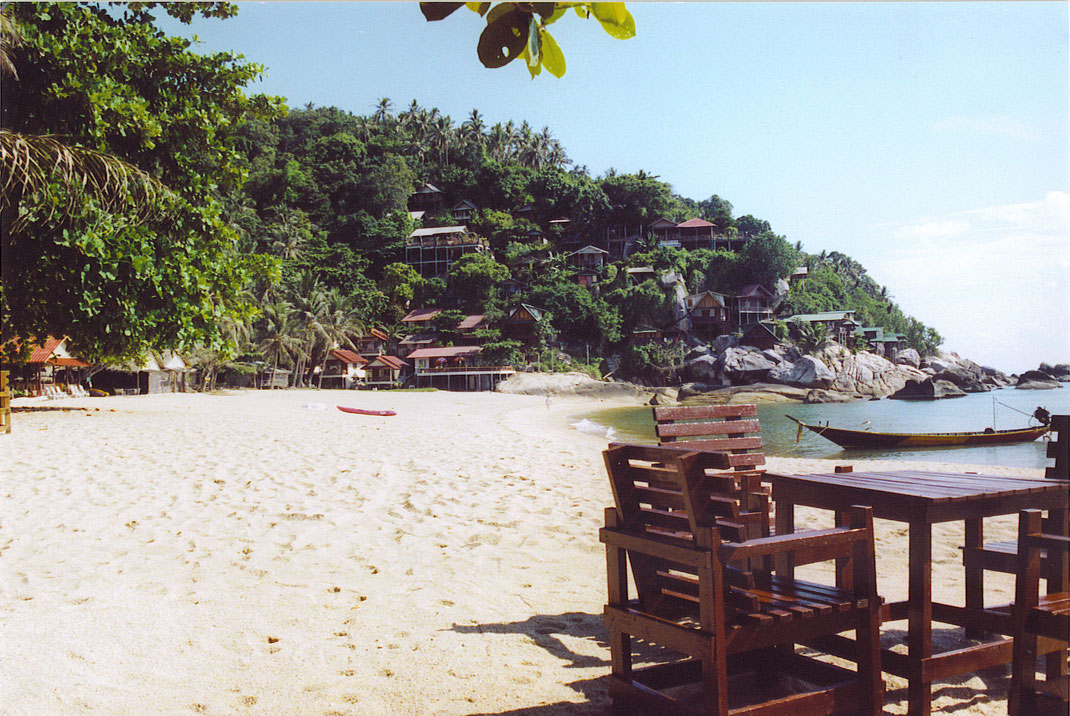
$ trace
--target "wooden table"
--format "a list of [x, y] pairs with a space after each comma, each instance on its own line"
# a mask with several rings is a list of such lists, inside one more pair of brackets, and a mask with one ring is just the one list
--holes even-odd
[[[908, 679], [909, 714], [927, 716], [931, 711], [931, 684], [934, 680], [1010, 662], [1012, 640], [1004, 639], [933, 655], [932, 622], [948, 623], [976, 630], [999, 631], [988, 611], [932, 602], [931, 572], [932, 552], [932, 527], [935, 523], [964, 520], [966, 546], [982, 546], [984, 517], [1011, 514], [1030, 508], [1054, 511], [1065, 525], [1069, 491], [1066, 484], [1039, 479], [910, 471], [890, 472], [848, 472], [832, 474], [787, 475], [767, 472], [764, 479], [772, 483], [776, 512], [776, 533], [794, 532], [794, 506], [801, 505], [837, 511], [837, 522], [851, 505], [871, 506], [875, 518], [904, 522], [909, 526], [909, 584], [907, 601], [885, 605], [885, 621], [908, 620], [907, 655], [882, 650], [882, 670]], [[973, 569], [966, 574], [966, 592], [975, 594], [982, 590], [983, 570]], [[795, 566], [781, 563], [779, 569], [791, 575]]]

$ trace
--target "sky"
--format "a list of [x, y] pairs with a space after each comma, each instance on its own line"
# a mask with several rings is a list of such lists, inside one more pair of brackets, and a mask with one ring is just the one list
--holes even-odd
[[441, 22], [427, 23], [414, 2], [245, 2], [231, 20], [161, 21], [168, 33], [198, 37], [200, 52], [233, 51], [265, 67], [263, 78], [249, 90], [285, 97], [289, 107], [330, 106], [365, 115], [385, 96], [401, 111], [414, 99], [461, 122], [475, 107], [489, 124], [511, 120], [549, 128], [573, 161], [597, 176], [608, 170], [654, 173], [678, 193], [698, 201], [716, 194], [732, 203], [735, 215], [753, 214], [808, 252], [839, 251], [859, 261], [904, 310], [944, 336], [943, 349], [1010, 373], [1070, 361], [1070, 26], [1067, 2], [743, 2], [627, 3], [638, 30], [631, 40], [614, 40], [595, 22], [569, 14], [550, 27], [569, 64], [564, 78], [531, 77], [519, 62], [492, 71], [482, 67], [475, 52], [483, 19], [463, 8]]

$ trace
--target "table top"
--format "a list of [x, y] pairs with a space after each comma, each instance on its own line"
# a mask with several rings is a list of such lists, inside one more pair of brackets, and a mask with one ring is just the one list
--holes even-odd
[[763, 478], [773, 484], [774, 500], [786, 499], [794, 503], [819, 507], [846, 508], [853, 504], [863, 504], [873, 507], [875, 516], [892, 518], [923, 515], [932, 522], [965, 517], [1006, 514], [1030, 507], [1045, 508], [1065, 508], [1070, 497], [1070, 484], [1039, 478], [900, 470], [809, 474], [782, 474], [767, 472]]

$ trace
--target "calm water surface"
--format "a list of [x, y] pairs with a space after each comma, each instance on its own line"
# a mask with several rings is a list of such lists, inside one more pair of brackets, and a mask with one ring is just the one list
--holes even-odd
[[[869, 429], [880, 432], [953, 432], [982, 430], [987, 427], [1009, 429], [1035, 424], [1028, 416], [1040, 405], [1054, 414], [1070, 414], [1070, 385], [1064, 384], [1061, 388], [1052, 390], [1027, 390], [1005, 389], [958, 398], [926, 402], [889, 400], [867, 401], [839, 404], [818, 404], [780, 403], [757, 406], [766, 455], [782, 457], [842, 459], [846, 457], [1040, 468], [1050, 464], [1045, 455], [1046, 441], [991, 446], [866, 450], [846, 450], [806, 430], [796, 443], [797, 425], [785, 416], [790, 415], [812, 424], [820, 423], [850, 429]], [[609, 432], [610, 439], [626, 442], [651, 442], [655, 441], [651, 410], [648, 406], [606, 410], [575, 417], [573, 426], [592, 432]]]

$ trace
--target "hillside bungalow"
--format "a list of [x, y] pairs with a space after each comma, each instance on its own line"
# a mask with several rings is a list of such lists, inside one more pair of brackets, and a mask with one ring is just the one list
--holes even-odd
[[441, 207], [445, 200], [445, 193], [430, 183], [426, 183], [409, 196], [409, 208], [413, 211], [418, 211], [433, 212]]
[[786, 319], [789, 324], [799, 321], [813, 325], [824, 325], [828, 336], [842, 345], [849, 347], [854, 346], [855, 332], [858, 325], [854, 319], [854, 311], [832, 311], [812, 314], [797, 314]]
[[768, 323], [754, 323], [742, 328], [740, 343], [744, 345], [753, 346], [762, 350], [773, 349], [780, 341], [773, 330], [772, 325]]
[[442, 277], [447, 275], [453, 262], [465, 254], [474, 253], [486, 253], [490, 250], [487, 241], [481, 237], [469, 233], [464, 225], [415, 229], [407, 239], [405, 249], [405, 263], [411, 266], [424, 278]]
[[727, 297], [723, 294], [710, 291], [706, 291], [698, 294], [690, 295], [685, 298], [685, 308], [693, 330], [715, 338], [729, 332], [730, 326], [729, 310], [727, 306]]
[[598, 270], [602, 269], [610, 252], [592, 245], [588, 245], [567, 255], [566, 260], [567, 264], [573, 267], [581, 269], [593, 269]]
[[368, 333], [360, 336], [353, 339], [353, 345], [357, 354], [366, 359], [379, 355], [386, 352], [387, 343], [390, 341], [389, 336], [384, 332], [378, 329], [373, 329]]
[[[24, 391], [31, 395], [42, 395], [46, 384], [73, 383], [80, 383], [86, 369], [91, 367], [90, 364], [74, 357], [67, 348], [67, 339], [48, 336], [43, 343], [32, 342], [30, 354], [25, 363], [5, 363], [5, 370], [9, 370], [10, 387]], [[19, 350], [18, 340], [16, 339], [9, 344], [12, 349]]]
[[405, 354], [421, 347], [429, 347], [439, 342], [440, 334], [438, 331], [422, 331], [403, 337], [398, 343], [398, 352]]
[[471, 391], [492, 391], [498, 383], [516, 372], [512, 366], [500, 366], [484, 365], [480, 358], [481, 346], [449, 346], [418, 349], [406, 357], [413, 362], [415, 383], [416, 387], [433, 387], [448, 390]]
[[533, 339], [535, 326], [542, 317], [542, 310], [526, 304], [520, 304], [510, 310], [506, 318], [505, 325], [506, 337], [526, 343], [530, 343]]
[[775, 297], [770, 291], [760, 284], [752, 284], [742, 288], [737, 296], [733, 297], [731, 306], [737, 326], [745, 326], [755, 323], [773, 321], [773, 312], [772, 307]]
[[370, 361], [364, 366], [365, 376], [364, 386], [368, 388], [381, 389], [397, 388], [401, 386], [403, 370], [410, 365], [396, 356], [380, 355]]
[[467, 200], [463, 200], [450, 209], [450, 214], [454, 221], [463, 223], [470, 221], [478, 215], [478, 208], [471, 202]]
[[351, 389], [356, 387], [365, 377], [364, 367], [369, 361], [356, 352], [345, 349], [336, 349], [331, 351], [330, 355], [325, 363], [320, 382], [320, 387], [327, 388]]
[[530, 286], [522, 281], [510, 278], [500, 282], [496, 285], [498, 290], [499, 296], [507, 299], [515, 296], [530, 290]]

